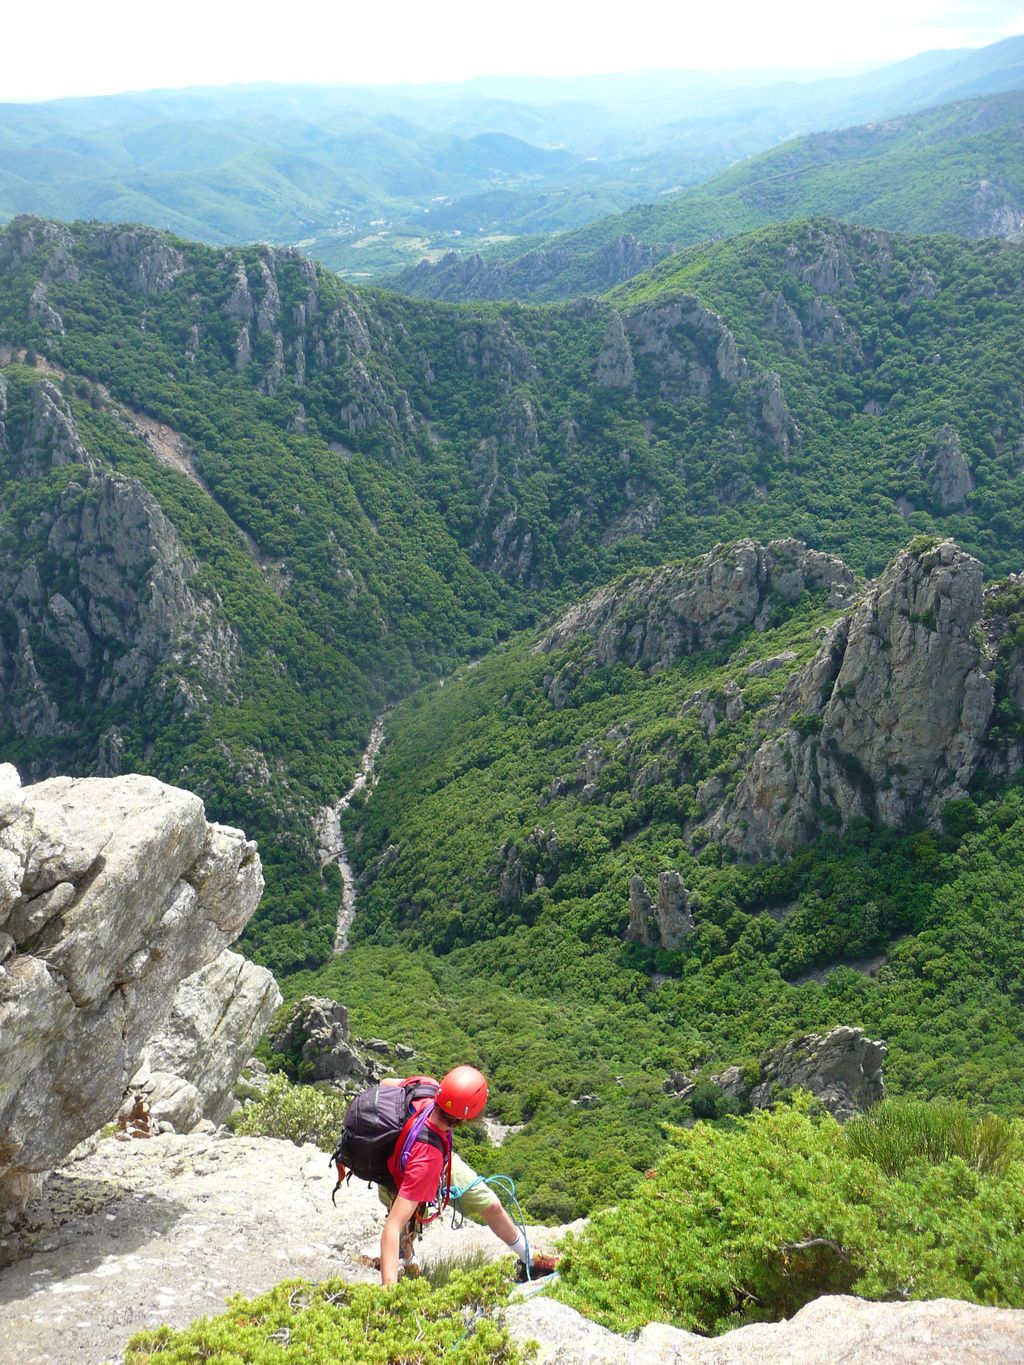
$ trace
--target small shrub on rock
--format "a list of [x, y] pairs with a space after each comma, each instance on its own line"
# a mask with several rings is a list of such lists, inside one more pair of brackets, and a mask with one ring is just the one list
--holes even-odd
[[283, 1365], [301, 1360], [306, 1365], [394, 1365], [398, 1362], [446, 1361], [456, 1365], [517, 1365], [524, 1359], [489, 1312], [506, 1301], [510, 1283], [506, 1266], [494, 1265], [468, 1273], [456, 1270], [441, 1288], [435, 1289], [424, 1280], [403, 1281], [391, 1288], [332, 1280], [316, 1284], [300, 1280], [286, 1281], [253, 1301], [236, 1297], [222, 1316], [201, 1320], [178, 1332], [167, 1327], [140, 1333], [128, 1343], [125, 1365], [193, 1365], [214, 1360], [219, 1365]]
[[333, 1151], [341, 1130], [343, 1117], [349, 1102], [348, 1096], [313, 1086], [292, 1084], [280, 1073], [271, 1077], [266, 1093], [246, 1107], [234, 1122], [234, 1131], [240, 1136], [259, 1136], [289, 1139], [298, 1145], [309, 1141], [327, 1152]]

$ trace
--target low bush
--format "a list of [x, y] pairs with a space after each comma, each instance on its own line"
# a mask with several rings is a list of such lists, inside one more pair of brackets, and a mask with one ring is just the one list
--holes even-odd
[[259, 1136], [289, 1139], [298, 1145], [309, 1141], [327, 1152], [333, 1151], [341, 1130], [343, 1117], [349, 1102], [347, 1096], [313, 1086], [292, 1084], [280, 1073], [271, 1076], [267, 1090], [261, 1097], [246, 1107], [234, 1122], [234, 1131], [240, 1136]]
[[556, 1296], [616, 1331], [631, 1331], [650, 1321], [664, 1321], [712, 1335], [744, 1323], [786, 1318], [823, 1293], [851, 1292], [873, 1299], [950, 1297], [1006, 1306], [1024, 1306], [1024, 1168], [1012, 1158], [982, 1168], [954, 1154], [940, 1160], [910, 1157], [894, 1178], [881, 1180], [875, 1164], [853, 1154], [840, 1126], [828, 1116], [815, 1119], [803, 1101], [792, 1108], [763, 1112], [716, 1127], [701, 1123], [673, 1134], [673, 1152], [631, 1198], [594, 1216], [584, 1233], [568, 1242]]
[[193, 1365], [214, 1360], [218, 1365], [283, 1365], [300, 1360], [306, 1365], [410, 1365], [443, 1360], [454, 1365], [516, 1365], [524, 1359], [488, 1312], [506, 1301], [510, 1283], [506, 1268], [493, 1264], [485, 1269], [453, 1272], [442, 1288], [434, 1289], [425, 1279], [404, 1281], [390, 1288], [332, 1280], [315, 1285], [301, 1280], [286, 1281], [257, 1299], [234, 1298], [222, 1316], [201, 1320], [178, 1332], [166, 1327], [137, 1334], [126, 1348], [125, 1365]]
[[903, 1174], [915, 1159], [939, 1165], [955, 1156], [982, 1174], [1004, 1174], [1010, 1163], [1021, 1156], [1020, 1138], [1014, 1125], [997, 1115], [973, 1117], [964, 1105], [948, 1103], [894, 1099], [883, 1102], [869, 1113], [847, 1125], [845, 1135], [850, 1151], [856, 1156], [873, 1162], [892, 1178]]

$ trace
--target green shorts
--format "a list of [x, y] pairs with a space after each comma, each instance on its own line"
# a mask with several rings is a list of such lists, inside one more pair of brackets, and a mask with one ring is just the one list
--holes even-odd
[[[452, 1185], [452, 1202], [456, 1204], [464, 1215], [477, 1222], [483, 1222], [485, 1212], [495, 1205], [500, 1205], [500, 1201], [490, 1187], [484, 1184], [474, 1185], [478, 1174], [453, 1152], [451, 1173]], [[385, 1207], [390, 1209], [393, 1199], [392, 1193], [382, 1186], [378, 1186], [378, 1197]], [[464, 1194], [459, 1194], [463, 1190], [468, 1191]]]

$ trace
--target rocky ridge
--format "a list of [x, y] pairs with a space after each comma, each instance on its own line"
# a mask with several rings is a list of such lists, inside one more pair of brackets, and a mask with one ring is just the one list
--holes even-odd
[[[74, 475], [54, 488], [51, 502], [21, 529], [21, 543], [0, 549], [0, 583], [6, 627], [0, 634], [0, 703], [15, 733], [33, 739], [72, 734], [81, 708], [103, 708], [139, 698], [152, 682], [181, 714], [196, 710], [209, 694], [230, 695], [239, 647], [216, 599], [199, 592], [196, 566], [155, 498], [137, 481], [104, 468], [85, 447], [64, 398], [54, 383], [43, 377], [30, 386], [28, 411], [23, 417], [9, 411], [6, 388], [0, 376], [0, 455], [8, 480], [40, 481], [66, 466]], [[103, 735], [95, 760], [98, 771], [109, 775], [119, 770], [118, 736], [113, 732]], [[58, 660], [39, 661], [40, 644]]]
[[153, 1126], [168, 1125], [178, 1133], [189, 1133], [203, 1120], [220, 1125], [237, 1105], [233, 1086], [281, 1001], [281, 993], [271, 972], [227, 949], [206, 966], [184, 980], [176, 991], [166, 1023], [146, 1044], [128, 1086], [130, 1103], [139, 1094], [145, 1099]]
[[891, 828], [905, 828], [912, 817], [936, 823], [945, 804], [964, 795], [984, 758], [995, 698], [991, 652], [982, 631], [982, 565], [949, 540], [904, 550], [852, 609], [827, 630], [814, 660], [791, 677], [781, 698], [760, 725], [753, 747], [741, 758], [739, 783], [732, 794], [716, 802], [716, 784], [710, 783], [699, 793], [709, 806], [706, 834], [749, 858], [786, 854], [815, 837], [827, 817], [841, 830], [861, 816]]
[[[701, 649], [714, 648], [749, 626], [763, 631], [774, 601], [793, 606], [805, 592], [829, 589], [833, 602], [842, 603], [854, 590], [854, 575], [839, 558], [810, 549], [798, 540], [780, 540], [763, 545], [748, 538], [715, 547], [695, 565], [671, 565], [633, 575], [598, 590], [565, 612], [535, 645], [535, 652], [551, 653], [589, 636], [590, 668], [622, 663], [653, 669], [664, 668]], [[558, 674], [547, 687], [553, 700], [564, 690], [568, 677]]]
[[[841, 1025], [822, 1035], [809, 1033], [768, 1051], [761, 1059], [756, 1074], [749, 1075], [736, 1065], [708, 1079], [726, 1096], [749, 1104], [753, 1108], [770, 1108], [785, 1091], [804, 1090], [814, 1095], [835, 1118], [842, 1122], [864, 1112], [884, 1098], [885, 1090], [882, 1069], [888, 1050], [885, 1042], [868, 1039], [862, 1029]], [[684, 1072], [672, 1072], [665, 1082], [665, 1092], [681, 1100], [690, 1099], [697, 1087], [697, 1078]]]
[[508, 1308], [503, 1318], [515, 1341], [523, 1345], [532, 1340], [538, 1343], [537, 1365], [837, 1365], [941, 1365], [953, 1359], [972, 1365], [1017, 1365], [1024, 1357], [1024, 1312], [989, 1308], [949, 1299], [898, 1304], [874, 1303], [847, 1296], [825, 1296], [809, 1303], [787, 1322], [748, 1325], [710, 1340], [663, 1324], [648, 1324], [633, 1342], [589, 1321], [564, 1304], [541, 1297]]
[[0, 767], [0, 1203], [0, 1212], [21, 1206], [47, 1170], [115, 1115], [148, 1043], [167, 1018], [180, 983], [211, 962], [238, 936], [257, 904], [264, 884], [256, 848], [241, 831], [207, 823], [200, 798], [147, 777], [52, 779], [24, 789], [10, 764]]
[[404, 271], [389, 283], [399, 290], [417, 297], [452, 301], [506, 299], [520, 297], [539, 298], [564, 296], [564, 286], [559, 278], [568, 270], [588, 281], [586, 290], [576, 292], [601, 293], [650, 268], [673, 251], [671, 244], [642, 243], [632, 233], [622, 233], [585, 256], [555, 244], [524, 253], [508, 262], [473, 253], [447, 252], [436, 264], [425, 260]]

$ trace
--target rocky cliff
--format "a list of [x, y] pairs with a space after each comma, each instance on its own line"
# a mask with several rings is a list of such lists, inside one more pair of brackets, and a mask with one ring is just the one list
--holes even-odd
[[[238, 655], [237, 638], [224, 619], [219, 600], [199, 590], [197, 566], [155, 498], [137, 480], [109, 470], [86, 448], [60, 389], [46, 377], [32, 383], [18, 406], [7, 404], [7, 385], [0, 375], [0, 457], [10, 497], [21, 487], [29, 509], [16, 537], [0, 537], [0, 712], [15, 734], [32, 739], [70, 737], [81, 727], [83, 710], [95, 717], [123, 702], [136, 703], [151, 683], [179, 714], [194, 711], [210, 693], [229, 697]], [[92, 760], [99, 773], [117, 773], [121, 741], [116, 726], [102, 733]]]
[[[556, 243], [526, 252], [508, 262], [476, 253], [464, 254], [448, 252], [436, 264], [425, 260], [401, 273], [391, 283], [401, 291], [417, 297], [457, 301], [520, 298], [540, 299], [564, 297], [570, 293], [601, 293], [650, 268], [673, 251], [670, 244], [640, 242], [632, 233], [622, 233], [590, 251], [570, 250]], [[568, 277], [583, 283], [575, 289], [567, 288]]]
[[140, 1094], [147, 1103], [152, 1126], [169, 1125], [175, 1132], [189, 1133], [202, 1119], [220, 1125], [235, 1107], [234, 1084], [281, 1001], [281, 993], [271, 972], [233, 952], [223, 951], [207, 965], [184, 980], [175, 993], [165, 1025], [147, 1042], [129, 1084], [129, 1098], [122, 1110]]
[[[885, 1042], [868, 1039], [862, 1029], [841, 1025], [822, 1035], [809, 1033], [769, 1050], [761, 1059], [755, 1074], [748, 1074], [736, 1065], [709, 1079], [727, 1097], [738, 1099], [755, 1108], [768, 1108], [789, 1091], [804, 1090], [816, 1096], [825, 1108], [841, 1122], [863, 1113], [884, 1098], [885, 1090], [882, 1069], [888, 1050]], [[681, 1100], [690, 1099], [697, 1087], [697, 1079], [683, 1072], [672, 1072], [665, 1081], [665, 1092]]]
[[763, 629], [773, 602], [793, 606], [805, 592], [829, 589], [838, 602], [853, 590], [854, 574], [835, 556], [816, 552], [797, 540], [778, 540], [766, 545], [746, 539], [714, 548], [695, 565], [670, 565], [626, 578], [601, 589], [568, 610], [542, 637], [536, 649], [547, 654], [585, 637], [591, 637], [593, 664], [599, 667], [621, 662], [651, 669], [668, 667], [696, 650], [714, 648], [747, 627]]
[[162, 1028], [181, 981], [213, 961], [238, 936], [258, 903], [264, 882], [255, 846], [239, 830], [208, 824], [198, 796], [134, 774], [113, 779], [54, 778], [23, 789], [12, 766], [2, 765], [0, 777], [0, 1210], [22, 1204], [41, 1174], [58, 1164], [69, 1150], [115, 1115], [148, 1041]]
[[[754, 747], [741, 758], [735, 791], [710, 809], [706, 827], [709, 836], [752, 858], [787, 853], [816, 836], [827, 823], [842, 830], [861, 816], [891, 828], [905, 828], [913, 818], [935, 823], [945, 803], [965, 795], [985, 756], [995, 700], [992, 649], [982, 630], [982, 565], [949, 540], [904, 550], [851, 610], [828, 629], [812, 662], [792, 676], [780, 701], [761, 724]], [[714, 785], [702, 794], [714, 804]]]

